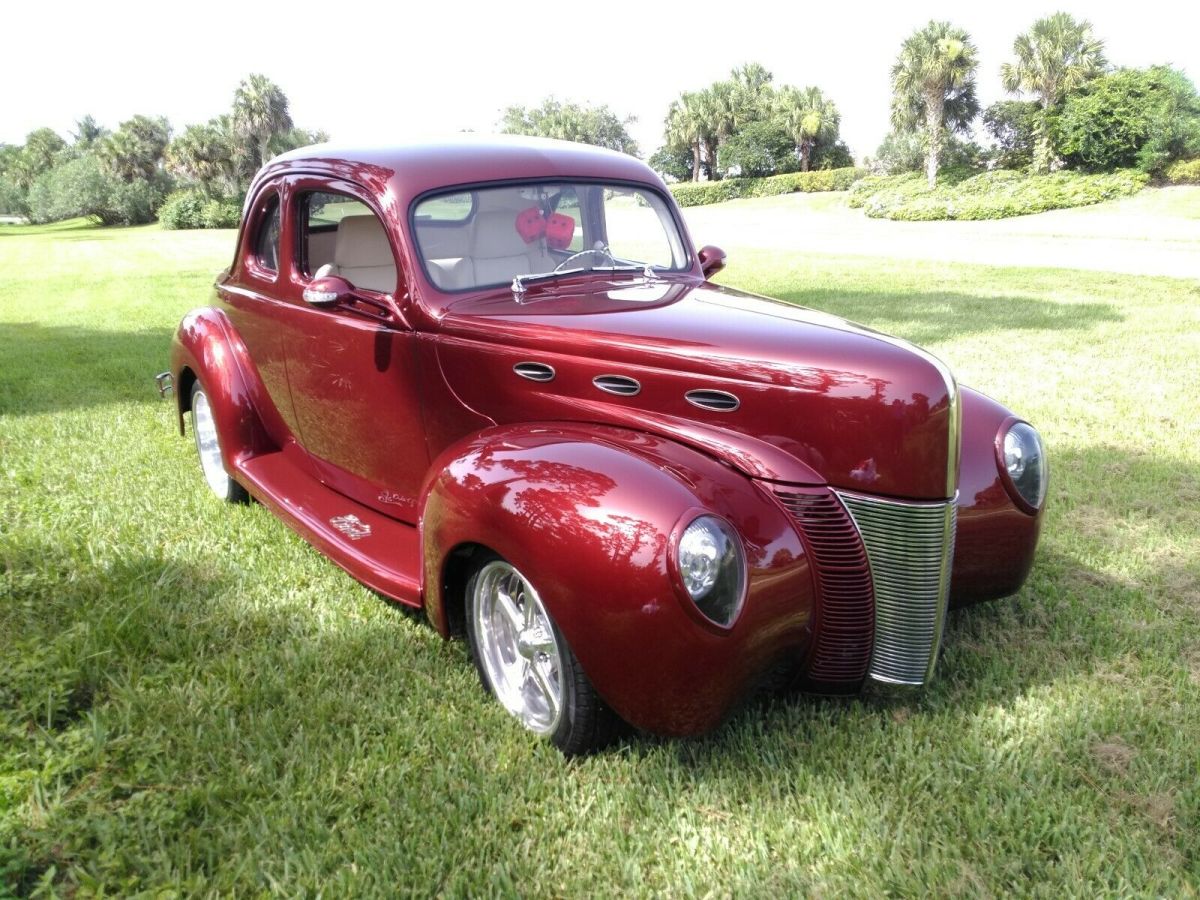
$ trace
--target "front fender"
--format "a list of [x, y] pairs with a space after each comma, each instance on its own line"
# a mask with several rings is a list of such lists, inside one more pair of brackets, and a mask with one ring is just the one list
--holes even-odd
[[[614, 427], [528, 424], [491, 428], [448, 449], [435, 463], [423, 493], [422, 536], [427, 609], [431, 620], [445, 634], [449, 628], [445, 562], [454, 549], [477, 544], [499, 553], [529, 577], [599, 694], [628, 722], [660, 733], [685, 734], [711, 729], [754, 680], [782, 658], [798, 661], [811, 639], [813, 588], [806, 555], [792, 523], [762, 487], [744, 476], [695, 451], [664, 439]], [[728, 632], [703, 622], [677, 585], [668, 565], [671, 537], [682, 521], [705, 510], [725, 517], [742, 535], [749, 571], [748, 595], [740, 616]]]
[[171, 369], [175, 385], [180, 432], [184, 430], [183, 413], [189, 409], [191, 384], [198, 379], [205, 387], [221, 439], [221, 448], [227, 472], [236, 473], [240, 461], [278, 448], [269, 436], [255, 403], [252, 379], [246, 374], [254, 369], [248, 364], [247, 351], [225, 313], [218, 309], [209, 307], [190, 311], [180, 323], [173, 340], [171, 350]]
[[1019, 590], [1032, 567], [1045, 506], [1033, 516], [1016, 507], [1001, 479], [996, 448], [997, 433], [1004, 423], [1012, 418], [1012, 412], [982, 393], [963, 387], [961, 391], [962, 413], [962, 450], [960, 467], [956, 538], [949, 603], [957, 607], [1011, 595]]

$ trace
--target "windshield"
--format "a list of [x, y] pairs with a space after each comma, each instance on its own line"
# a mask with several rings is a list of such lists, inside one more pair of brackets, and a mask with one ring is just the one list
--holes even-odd
[[430, 196], [418, 201], [413, 210], [414, 231], [422, 261], [431, 281], [442, 290], [457, 291], [512, 284], [515, 278], [585, 271], [684, 271], [690, 267], [690, 259], [667, 202], [653, 190], [623, 185], [562, 182], [491, 186]]

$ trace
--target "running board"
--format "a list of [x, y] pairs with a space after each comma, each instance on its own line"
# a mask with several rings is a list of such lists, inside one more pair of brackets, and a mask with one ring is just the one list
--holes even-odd
[[239, 479], [254, 497], [274, 512], [291, 528], [364, 585], [402, 604], [421, 608], [420, 573], [420, 542], [416, 527], [395, 521], [324, 486], [282, 452], [272, 452], [239, 462]]

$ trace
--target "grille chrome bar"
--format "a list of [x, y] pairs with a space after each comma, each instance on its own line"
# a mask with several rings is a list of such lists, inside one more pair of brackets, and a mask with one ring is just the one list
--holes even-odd
[[849, 512], [861, 536], [870, 565], [875, 597], [875, 639], [868, 677], [873, 681], [889, 684], [922, 686], [931, 679], [940, 648], [947, 607], [956, 523], [956, 500], [927, 503], [894, 501], [839, 491], [835, 492]]

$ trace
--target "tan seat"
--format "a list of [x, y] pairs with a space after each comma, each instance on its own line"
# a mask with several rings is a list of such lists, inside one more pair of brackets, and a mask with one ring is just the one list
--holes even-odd
[[480, 211], [475, 217], [468, 258], [464, 263], [470, 262], [472, 281], [475, 285], [501, 284], [519, 275], [552, 271], [557, 262], [546, 250], [541, 239], [527, 245], [516, 229], [516, 209]]
[[345, 216], [338, 225], [334, 254], [333, 273], [344, 278], [356, 287], [387, 293], [395, 292], [397, 282], [397, 273], [395, 261], [387, 235], [380, 221], [373, 215]]

